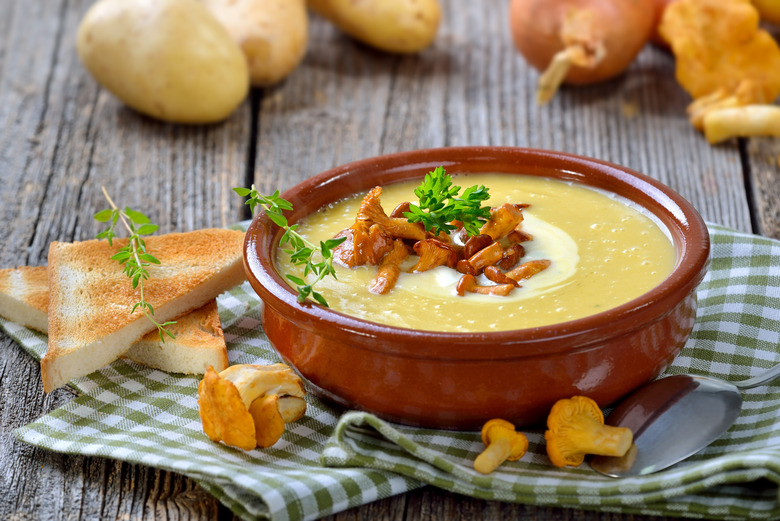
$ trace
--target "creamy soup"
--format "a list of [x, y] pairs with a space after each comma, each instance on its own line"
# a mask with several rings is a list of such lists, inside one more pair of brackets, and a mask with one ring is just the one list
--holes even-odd
[[[372, 294], [367, 288], [376, 274], [376, 266], [336, 267], [338, 280], [328, 276], [315, 287], [327, 300], [331, 308], [367, 320], [411, 329], [446, 331], [490, 331], [519, 329], [562, 322], [594, 314], [622, 304], [648, 291], [669, 275], [675, 264], [675, 249], [665, 231], [651, 218], [620, 197], [580, 185], [547, 178], [517, 175], [480, 174], [453, 176], [455, 184], [464, 188], [478, 183], [489, 188], [491, 197], [487, 204], [497, 207], [504, 203], [529, 203], [529, 207], [523, 210], [522, 230], [532, 235], [533, 239], [523, 243], [526, 252], [520, 263], [541, 258], [551, 260], [550, 267], [525, 281], [507, 296], [473, 294], [457, 295], [455, 288], [461, 274], [445, 265], [422, 273], [402, 272], [394, 288], [386, 295]], [[310, 216], [300, 224], [300, 233], [316, 244], [353, 225], [363, 194], [358, 194], [353, 198], [336, 203]], [[403, 201], [418, 202], [413, 192], [419, 181], [384, 186], [381, 198], [386, 213]], [[281, 253], [277, 261], [281, 273], [302, 274], [302, 270], [291, 265], [285, 253]], [[417, 257], [412, 254], [402, 266], [407, 270], [415, 264]], [[494, 284], [479, 276], [479, 284]]]

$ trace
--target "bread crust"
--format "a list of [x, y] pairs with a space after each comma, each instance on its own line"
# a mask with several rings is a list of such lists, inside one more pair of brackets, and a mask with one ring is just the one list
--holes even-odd
[[166, 338], [163, 343], [156, 331], [149, 332], [139, 341], [134, 344], [123, 356], [139, 364], [169, 372], [189, 374], [204, 374], [210, 365], [218, 372], [229, 366], [225, 339], [219, 316], [216, 300], [211, 300], [207, 304], [176, 319], [176, 323], [168, 328], [176, 338]]
[[[166, 338], [164, 343], [156, 331], [151, 331], [131, 347], [124, 356], [139, 364], [172, 373], [195, 374], [202, 375], [210, 365], [218, 372], [228, 367], [227, 350], [216, 301], [211, 299], [207, 304], [176, 319], [176, 323], [168, 328], [176, 338]], [[0, 269], [0, 315], [15, 323], [46, 334], [48, 330], [48, 317], [49, 297], [47, 268], [42, 266]]]
[[[52, 242], [48, 258], [49, 309], [48, 320], [49, 348], [41, 363], [44, 391], [49, 392], [74, 378], [88, 374], [125, 354], [135, 342], [157, 328], [138, 310], [131, 314], [132, 305], [140, 299], [139, 288], [133, 288], [130, 280], [122, 271], [122, 266], [110, 257], [126, 244], [126, 240], [113, 240], [113, 247], [105, 241], [91, 240], [71, 243]], [[242, 282], [245, 278], [242, 261], [243, 232], [223, 229], [205, 229], [192, 232], [153, 236], [145, 239], [147, 251], [156, 257], [161, 264], [147, 267], [150, 277], [144, 284], [144, 299], [153, 306], [155, 319], [159, 322], [167, 321], [202, 306], [224, 291]]]

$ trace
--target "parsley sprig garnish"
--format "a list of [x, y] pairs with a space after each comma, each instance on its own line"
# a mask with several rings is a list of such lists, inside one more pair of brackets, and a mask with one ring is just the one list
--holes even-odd
[[409, 222], [422, 222], [427, 231], [437, 233], [441, 231], [447, 233], [457, 229], [451, 222], [456, 220], [461, 222], [469, 235], [478, 235], [480, 228], [490, 217], [490, 208], [482, 206], [482, 202], [489, 198], [488, 188], [475, 185], [466, 189], [461, 196], [457, 196], [462, 187], [453, 185], [452, 177], [446, 173], [444, 167], [438, 167], [426, 175], [421, 185], [416, 188], [414, 193], [419, 199], [419, 205], [411, 204], [408, 212], [404, 213]]
[[[304, 266], [304, 277], [313, 274], [314, 278], [313, 282], [308, 282], [301, 278], [287, 273], [286, 278], [297, 286], [298, 295], [297, 300], [302, 303], [309, 297], [324, 306], [329, 307], [326, 299], [312, 287], [327, 276], [337, 277], [333, 264], [333, 250], [346, 239], [346, 237], [336, 238], [320, 241], [319, 245], [314, 245], [298, 233], [298, 225], [289, 225], [283, 211], [292, 209], [292, 204], [280, 196], [278, 190], [269, 196], [261, 195], [252, 184], [251, 188], [238, 187], [233, 189], [240, 197], [247, 197], [246, 203], [253, 215], [256, 207], [262, 208], [270, 220], [286, 231], [280, 239], [280, 245], [289, 256], [292, 263], [297, 266]], [[319, 251], [319, 262], [315, 262], [315, 255]]]
[[95, 214], [93, 218], [102, 223], [109, 223], [106, 229], [97, 234], [96, 238], [108, 240], [109, 245], [113, 246], [113, 239], [117, 236], [115, 230], [116, 225], [121, 222], [128, 231], [129, 235], [127, 244], [110, 257], [124, 266], [123, 271], [131, 280], [133, 289], [139, 288], [139, 301], [134, 304], [130, 312], [131, 314], [140, 308], [143, 313], [157, 328], [161, 341], [165, 342], [165, 336], [175, 338], [174, 334], [166, 326], [174, 325], [175, 321], [160, 323], [155, 320], [153, 306], [144, 299], [144, 281], [150, 278], [146, 268], [152, 264], [160, 264], [160, 261], [146, 250], [146, 246], [142, 236], [152, 234], [158, 229], [157, 225], [151, 223], [149, 217], [128, 207], [120, 210], [103, 187], [103, 194], [111, 207]]

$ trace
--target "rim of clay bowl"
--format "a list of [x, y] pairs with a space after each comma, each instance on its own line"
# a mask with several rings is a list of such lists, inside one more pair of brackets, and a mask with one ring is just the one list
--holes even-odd
[[[668, 229], [677, 252], [677, 261], [670, 275], [656, 287], [631, 301], [599, 313], [574, 320], [543, 326], [506, 331], [465, 333], [407, 329], [368, 321], [317, 305], [297, 302], [297, 293], [274, 268], [274, 260], [282, 231], [261, 212], [254, 217], [247, 231], [244, 247], [244, 265], [249, 281], [264, 303], [298, 327], [307, 328], [326, 338], [344, 339], [345, 335], [354, 335], [352, 343], [357, 347], [403, 357], [482, 360], [512, 359], [594, 348], [605, 341], [627, 335], [662, 318], [697, 288], [708, 268], [710, 245], [706, 224], [692, 205], [670, 188], [645, 175], [625, 167], [597, 159], [556, 151], [515, 147], [445, 147], [395, 153], [351, 162], [325, 171], [302, 182], [280, 195], [293, 203], [293, 210], [285, 215], [292, 224], [329, 203], [376, 186], [419, 177], [440, 165], [452, 174], [489, 172], [534, 175], [573, 181], [619, 194], [648, 210]], [[359, 343], [360, 338], [375, 340]]]

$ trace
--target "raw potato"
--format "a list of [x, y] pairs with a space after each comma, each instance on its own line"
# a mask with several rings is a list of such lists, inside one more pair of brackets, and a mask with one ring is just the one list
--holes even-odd
[[306, 11], [306, 0], [203, 0], [203, 3], [228, 31], [243, 53], [249, 65], [249, 77], [253, 85], [258, 86], [272, 85], [281, 81], [296, 68], [303, 58], [309, 38], [309, 21]]
[[295, 69], [304, 57], [308, 41], [308, 20], [305, 0], [203, 0], [204, 4], [223, 25], [244, 54], [248, 64], [251, 84], [257, 86], [265, 86], [277, 83], [283, 79]]
[[397, 53], [413, 53], [421, 51], [430, 45], [436, 36], [441, 16], [441, 10], [437, 0], [308, 0], [308, 4], [311, 9], [332, 22], [344, 32], [362, 42], [382, 50]]
[[245, 98], [249, 88], [248, 70], [244, 57], [223, 26], [197, 0], [100, 0], [88, 10], [77, 31], [77, 51], [85, 67], [100, 84], [129, 106], [152, 117], [171, 122], [192, 124], [216, 122], [227, 118]]

